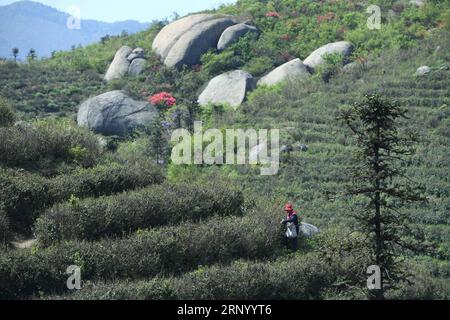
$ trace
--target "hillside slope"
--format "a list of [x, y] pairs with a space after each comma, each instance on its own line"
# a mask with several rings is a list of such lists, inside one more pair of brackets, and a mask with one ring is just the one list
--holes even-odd
[[[350, 235], [356, 226], [349, 214], [359, 203], [343, 195], [343, 186], [348, 182], [354, 141], [349, 131], [337, 118], [340, 109], [361, 100], [364, 94], [375, 91], [398, 102], [407, 109], [409, 118], [401, 123], [402, 129], [418, 131], [420, 141], [405, 168], [413, 184], [423, 186], [428, 202], [407, 206], [400, 209], [410, 217], [413, 234], [405, 240], [419, 248], [418, 252], [402, 251], [405, 266], [412, 274], [412, 284], [403, 283], [387, 297], [395, 299], [450, 299], [450, 293], [450, 70], [450, 33], [442, 18], [449, 9], [446, 1], [429, 1], [429, 7], [396, 7], [389, 1], [379, 1], [384, 11], [395, 9], [399, 12], [381, 33], [366, 30], [365, 6], [359, 8], [356, 1], [262, 1], [240, 0], [236, 6], [225, 6], [218, 11], [249, 17], [263, 32], [260, 39], [245, 38], [223, 53], [211, 52], [204, 55], [201, 66], [179, 70], [165, 67], [150, 50], [152, 40], [163, 25], [156, 25], [144, 32], [125, 37], [118, 37], [84, 48], [56, 54], [53, 58], [28, 65], [0, 64], [0, 92], [35, 126], [35, 116], [41, 117], [38, 129], [1, 129], [1, 147], [12, 155], [0, 164], [6, 168], [0, 177], [11, 185], [10, 192], [22, 191], [19, 196], [5, 196], [10, 216], [38, 233], [41, 247], [22, 251], [6, 248], [0, 259], [0, 282], [5, 284], [0, 298], [129, 299], [363, 299], [368, 255], [359, 237]], [[168, 146], [163, 134], [149, 130], [123, 138], [109, 137], [108, 148], [99, 154], [92, 143], [97, 137], [72, 123], [79, 101], [113, 89], [121, 89], [137, 99], [146, 99], [157, 92], [170, 91], [177, 99], [177, 105], [161, 114], [164, 128], [189, 127], [189, 120], [202, 120], [205, 129], [252, 128], [281, 129], [281, 145], [292, 146], [292, 151], [283, 153], [279, 175], [263, 178], [256, 166], [178, 166], [169, 161], [161, 165], [168, 183], [140, 190], [133, 182], [142, 170], [154, 177], [153, 166], [147, 166], [149, 161], [160, 160], [158, 152]], [[331, 64], [332, 77], [325, 79], [320, 72], [305, 80], [292, 80], [273, 87], [257, 87], [238, 110], [220, 105], [199, 108], [195, 103], [200, 88], [217, 73], [243, 67], [259, 76], [293, 56], [304, 58], [317, 47], [337, 39], [352, 40], [357, 48], [353, 60], [359, 62], [352, 70]], [[283, 216], [282, 204], [292, 200], [305, 221], [321, 227], [322, 233], [314, 239], [302, 239], [300, 253], [292, 254], [285, 250], [279, 223]], [[101, 79], [116, 50], [123, 45], [145, 48], [148, 61], [144, 74], [134, 78], [128, 77], [106, 84]], [[70, 263], [82, 266], [84, 290], [72, 293], [63, 286], [66, 279], [65, 269]], [[124, 194], [101, 187], [114, 185], [128, 176]], [[431, 73], [421, 77], [415, 75], [417, 68], [424, 65], [431, 67]], [[173, 212], [168, 218], [163, 213], [169, 201]], [[343, 23], [351, 30], [335, 35]], [[229, 212], [221, 207], [224, 202], [237, 209]], [[276, 21], [266, 14], [275, 11], [281, 15]], [[286, 40], [285, 34], [308, 40]], [[32, 141], [30, 132], [38, 132], [48, 127]], [[74, 214], [82, 216], [81, 220], [64, 218]], [[86, 190], [79, 185], [79, 181], [88, 181]], [[218, 215], [207, 215], [218, 207]], [[52, 121], [66, 121], [56, 127]], [[23, 206], [31, 216], [23, 216]], [[51, 141], [43, 144], [41, 136]], [[118, 168], [111, 174], [108, 167]], [[207, 217], [200, 221], [192, 217]]]

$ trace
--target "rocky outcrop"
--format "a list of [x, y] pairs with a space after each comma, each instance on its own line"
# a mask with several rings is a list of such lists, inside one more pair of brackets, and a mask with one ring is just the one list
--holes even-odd
[[428, 66], [422, 66], [418, 68], [416, 72], [416, 76], [423, 76], [428, 74], [432, 72], [432, 69]]
[[143, 70], [146, 62], [144, 49], [140, 48], [133, 49], [127, 46], [123, 46], [117, 51], [113, 61], [109, 67], [104, 78], [104, 80], [108, 82], [113, 80], [120, 79], [126, 75], [136, 76], [140, 74]]
[[108, 82], [117, 79], [119, 79], [126, 75], [128, 71], [130, 63], [127, 58], [132, 53], [133, 49], [127, 46], [122, 46], [116, 53], [114, 59], [108, 69], [104, 78], [104, 80]]
[[229, 27], [236, 24], [237, 20], [231, 16], [208, 14], [197, 14], [183, 18], [172, 23], [163, 28], [155, 38], [153, 45], [153, 49], [167, 66], [179, 68], [185, 65], [191, 66], [200, 63], [200, 57], [210, 49], [215, 48], [223, 32]]
[[253, 26], [249, 25], [245, 23], [242, 23], [235, 25], [228, 28], [223, 32], [219, 40], [217, 47], [218, 51], [223, 51], [237, 41], [242, 37], [248, 33], [252, 33], [259, 34], [259, 32], [257, 28]]
[[107, 135], [123, 135], [140, 126], [147, 125], [151, 123], [157, 116], [157, 111], [155, 107], [146, 102], [136, 101], [130, 98], [121, 91], [111, 91], [87, 100], [80, 106], [77, 117], [78, 126], [86, 127], [95, 132]]
[[137, 76], [141, 74], [145, 67], [146, 61], [147, 63], [146, 59], [141, 58], [137, 58], [132, 61], [128, 70], [128, 74], [131, 76]]
[[127, 60], [131, 63], [134, 59], [143, 58], [141, 59], [145, 58], [145, 52], [143, 48], [138, 48], [140, 47], [136, 48], [135, 48], [132, 52], [127, 58]]
[[254, 89], [255, 85], [254, 77], [247, 72], [240, 70], [227, 72], [212, 79], [199, 97], [198, 101], [200, 105], [204, 106], [210, 103], [217, 104], [226, 104], [236, 108], [242, 104], [246, 97], [248, 91]]
[[153, 51], [158, 55], [164, 60], [167, 56], [169, 54], [170, 50], [176, 43], [186, 32], [197, 24], [203, 23], [210, 20], [214, 18], [214, 16], [209, 14], [195, 14], [183, 18], [173, 22], [164, 27], [156, 36], [153, 42], [152, 47]]
[[320, 229], [310, 224], [305, 223], [301, 223], [300, 226], [300, 234], [307, 238], [310, 238], [320, 233]]
[[321, 47], [315, 51], [306, 59], [302, 62], [312, 71], [324, 63], [325, 63], [324, 57], [327, 55], [336, 54], [341, 54], [344, 59], [344, 64], [346, 64], [348, 57], [352, 54], [354, 50], [354, 46], [350, 43], [345, 41], [341, 41], [339, 42], [331, 43]]
[[258, 85], [266, 85], [271, 86], [290, 79], [301, 78], [305, 78], [310, 77], [310, 73], [309, 73], [308, 69], [300, 59], [295, 59], [291, 61], [280, 66], [259, 80]]

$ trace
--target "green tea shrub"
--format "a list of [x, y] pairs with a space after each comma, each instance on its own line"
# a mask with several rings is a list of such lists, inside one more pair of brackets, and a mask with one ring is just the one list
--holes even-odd
[[131, 189], [141, 188], [164, 181], [164, 177], [160, 169], [149, 163], [139, 163], [128, 165], [110, 163], [86, 169], [80, 168], [70, 174], [48, 179], [35, 174], [7, 169], [0, 170], [0, 203], [4, 203], [5, 209], [13, 225], [19, 232], [29, 232], [31, 226], [42, 210], [58, 202], [69, 200], [71, 196], [83, 198], [88, 197], [96, 197], [125, 191]]
[[330, 230], [312, 240], [316, 243], [313, 251], [300, 253], [279, 258], [273, 261], [257, 262], [240, 260], [228, 265], [201, 266], [194, 271], [177, 277], [164, 278], [160, 277], [149, 280], [135, 281], [124, 280], [92, 283], [85, 283], [83, 290], [79, 291], [72, 295], [60, 296], [56, 299], [80, 299], [85, 300], [96, 299], [115, 299], [122, 300], [147, 299], [151, 300], [164, 299], [197, 300], [201, 299], [212, 300], [218, 299], [249, 300], [272, 299], [277, 300], [318, 299], [342, 297], [349, 299], [363, 299], [362, 290], [356, 293], [351, 291], [354, 285], [366, 281], [367, 255], [357, 238], [343, 239], [344, 233], [340, 231]]
[[143, 161], [125, 165], [127, 164], [110, 163], [102, 164], [92, 168], [84, 169], [78, 169], [68, 175], [61, 175], [49, 180], [49, 192], [55, 200], [53, 203], [67, 200], [72, 195], [82, 198], [87, 197], [99, 197], [129, 190], [142, 188], [150, 185], [162, 183], [164, 180], [164, 175], [161, 169], [149, 161]]
[[13, 125], [16, 120], [16, 116], [15, 113], [10, 105], [7, 100], [0, 96], [0, 127], [8, 127], [12, 125]]
[[0, 207], [0, 249], [2, 248], [1, 247], [7, 244], [7, 243], [10, 239], [11, 234], [10, 225], [9, 219], [5, 211]]
[[[216, 266], [208, 268], [201, 268], [196, 271], [177, 278], [161, 279], [131, 283], [125, 281], [93, 286], [89, 285], [74, 295], [69, 295], [65, 298], [86, 300], [99, 299], [145, 299], [156, 300], [160, 299], [215, 300], [248, 300], [271, 299], [279, 300], [308, 299], [321, 299], [325, 291], [337, 281], [339, 277], [348, 277], [355, 268], [345, 269], [335, 264], [325, 264], [316, 254], [308, 254], [303, 256], [298, 255], [289, 259], [281, 259], [275, 262], [255, 262], [238, 261], [229, 266]], [[349, 266], [348, 262], [346, 258], [342, 259], [343, 265]]]
[[2, 191], [0, 194], [0, 202], [8, 216], [14, 230], [21, 232], [29, 232], [31, 226], [38, 211], [49, 204], [47, 179], [38, 175], [20, 171], [16, 171], [9, 169], [0, 169], [0, 188]]
[[95, 165], [99, 158], [101, 153], [101, 149], [97, 137], [86, 129], [77, 127], [76, 125], [68, 121], [52, 120], [42, 120], [34, 123], [22, 123], [13, 127], [0, 128], [0, 164], [7, 167], [20, 167], [28, 169], [34, 169], [47, 163], [56, 163], [65, 162], [87, 167]]
[[93, 240], [108, 236], [119, 236], [124, 233], [132, 232], [137, 230], [187, 221], [197, 221], [217, 215], [242, 215], [243, 196], [241, 192], [218, 186], [201, 186], [197, 184], [183, 184], [177, 185], [164, 184], [152, 186], [142, 190], [129, 192], [108, 197], [89, 199], [72, 203], [59, 204], [45, 212], [37, 222], [36, 227], [36, 233], [41, 243], [48, 246], [56, 241], [79, 239]]
[[66, 268], [71, 265], [77, 265], [81, 267], [83, 281], [100, 281], [123, 278], [130, 279], [139, 279], [150, 278], [160, 275], [176, 275], [197, 269], [201, 265], [205, 266], [217, 263], [228, 263], [236, 259], [260, 259], [274, 257], [280, 254], [283, 248], [281, 237], [283, 233], [280, 226], [278, 216], [261, 207], [245, 217], [216, 217], [200, 224], [187, 223], [177, 226], [164, 227], [145, 231], [139, 231], [133, 236], [123, 239], [106, 239], [95, 242], [77, 241], [64, 242], [52, 247], [30, 251], [12, 251], [0, 256], [0, 282], [2, 286], [0, 293], [0, 299], [7, 299], [25, 297], [41, 292], [46, 293], [64, 292], [67, 278]]
[[236, 69], [243, 65], [243, 61], [239, 56], [235, 56], [234, 51], [225, 51], [217, 55], [215, 52], [210, 51], [202, 56], [201, 58], [204, 70], [211, 76], [215, 76], [224, 72], [231, 70]]

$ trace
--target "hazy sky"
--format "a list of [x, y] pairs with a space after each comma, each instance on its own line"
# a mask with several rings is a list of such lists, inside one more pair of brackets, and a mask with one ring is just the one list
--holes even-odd
[[[175, 11], [181, 15], [201, 10], [214, 8], [221, 4], [228, 3], [232, 3], [237, 2], [234, 0], [38, 0], [35, 2], [40, 2], [56, 8], [62, 11], [67, 11], [72, 6], [79, 6], [82, 19], [92, 19], [110, 22], [130, 19], [148, 23], [154, 19], [162, 19], [171, 16]], [[0, 6], [10, 4], [18, 0], [0, 0]]]

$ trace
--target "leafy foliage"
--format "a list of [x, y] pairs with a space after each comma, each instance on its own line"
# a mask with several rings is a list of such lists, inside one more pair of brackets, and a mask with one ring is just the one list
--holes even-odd
[[177, 185], [163, 184], [141, 190], [113, 196], [56, 205], [41, 216], [38, 220], [36, 226], [36, 232], [41, 244], [49, 245], [57, 241], [78, 239], [95, 240], [106, 237], [117, 236], [130, 232], [134, 232], [138, 230], [189, 221], [200, 221], [214, 216], [241, 215], [243, 202], [242, 193], [218, 186], [203, 186], [195, 184], [183, 184]]
[[16, 116], [12, 108], [9, 104], [4, 98], [0, 96], [0, 127], [7, 127], [13, 125], [16, 119]]
[[342, 117], [347, 125], [356, 137], [357, 147], [355, 154], [356, 162], [352, 169], [352, 184], [348, 187], [351, 195], [364, 197], [362, 211], [356, 210], [353, 215], [357, 220], [361, 228], [370, 240], [370, 245], [373, 264], [379, 266], [381, 270], [381, 287], [368, 296], [379, 299], [384, 299], [386, 290], [393, 288], [400, 282], [408, 279], [407, 273], [398, 262], [399, 248], [410, 247], [403, 240], [407, 226], [407, 216], [397, 211], [407, 202], [422, 200], [420, 193], [412, 187], [410, 180], [405, 183], [400, 182], [398, 178], [405, 178], [403, 168], [407, 160], [407, 156], [412, 154], [412, 138], [399, 136], [399, 120], [406, 117], [406, 112], [397, 104], [382, 98], [378, 94], [366, 95], [363, 101], [356, 103], [348, 110], [343, 111]]
[[51, 175], [55, 173], [54, 168], [57, 164], [62, 165], [79, 165], [85, 167], [90, 167], [96, 164], [102, 152], [98, 139], [94, 134], [85, 129], [80, 128], [71, 122], [66, 120], [46, 119], [48, 120], [39, 120], [32, 123], [21, 123], [12, 127], [0, 127], [0, 165], [7, 167], [15, 167], [26, 168], [32, 170], [41, 170], [44, 174]]
[[96, 197], [120, 192], [130, 189], [145, 187], [149, 185], [162, 182], [164, 178], [160, 170], [150, 163], [132, 164], [127, 166], [111, 163], [105, 165], [101, 165], [88, 169], [78, 169], [69, 174], [57, 176], [51, 179], [47, 179], [38, 175], [24, 172], [16, 172], [12, 170], [0, 170], [0, 184], [2, 191], [0, 195], [0, 201], [9, 217], [15, 230], [29, 233], [35, 220], [43, 209], [56, 203], [68, 200], [72, 196], [81, 197]]
[[102, 280], [114, 278], [143, 279], [160, 275], [173, 275], [196, 269], [200, 265], [209, 265], [217, 263], [227, 263], [239, 258], [257, 259], [274, 257], [281, 252], [281, 241], [273, 241], [281, 236], [279, 223], [274, 223], [274, 212], [268, 212], [260, 207], [250, 214], [240, 218], [233, 217], [215, 218], [199, 224], [185, 223], [180, 225], [145, 231], [139, 231], [130, 237], [116, 240], [106, 239], [95, 242], [80, 241], [64, 242], [57, 246], [36, 250], [32, 253], [25, 251], [8, 252], [0, 256], [0, 279], [3, 289], [0, 293], [0, 298], [23, 298], [41, 291], [48, 293], [65, 291], [66, 271], [67, 266], [75, 264], [81, 266], [84, 280]]
[[0, 250], [7, 245], [11, 237], [10, 221], [5, 211], [0, 206]]

